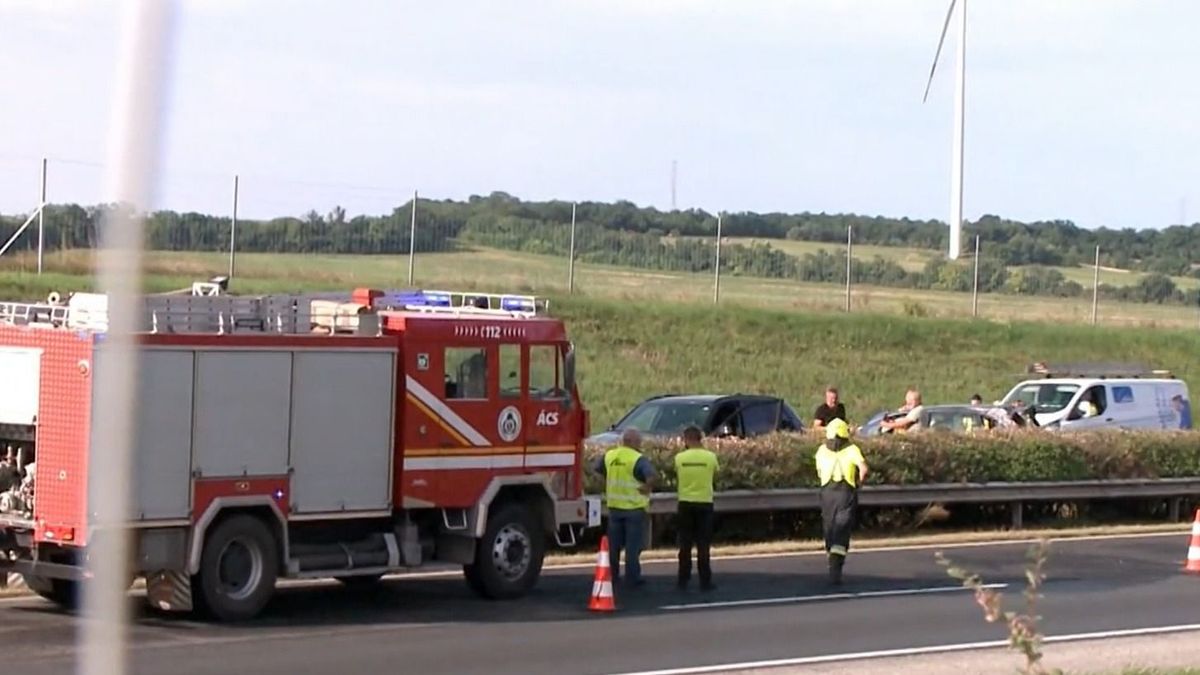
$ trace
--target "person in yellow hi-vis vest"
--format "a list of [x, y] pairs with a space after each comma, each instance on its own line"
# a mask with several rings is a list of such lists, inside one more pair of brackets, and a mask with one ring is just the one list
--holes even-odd
[[692, 547], [696, 547], [700, 587], [702, 591], [711, 591], [715, 589], [712, 579], [710, 552], [713, 530], [713, 505], [714, 483], [719, 464], [716, 454], [701, 445], [702, 435], [699, 427], [689, 426], [682, 435], [685, 448], [675, 456], [674, 461], [678, 484], [678, 564], [677, 587], [682, 590], [687, 588], [692, 572]]
[[594, 463], [593, 470], [604, 478], [606, 486], [605, 500], [608, 510], [608, 535], [610, 547], [612, 582], [619, 583], [621, 552], [625, 553], [626, 583], [631, 587], [642, 587], [646, 581], [641, 577], [640, 557], [645, 537], [645, 523], [656, 472], [650, 462], [640, 451], [642, 438], [637, 429], [629, 428], [622, 433], [620, 445], [610, 449]]
[[857, 490], [869, 470], [860, 449], [850, 441], [850, 427], [844, 420], [834, 419], [826, 427], [826, 441], [817, 451], [815, 457], [816, 470], [821, 484], [820, 498], [825, 546], [828, 556], [830, 581], [835, 585], [841, 585], [844, 563], [849, 551], [851, 535], [855, 522], [857, 507]]

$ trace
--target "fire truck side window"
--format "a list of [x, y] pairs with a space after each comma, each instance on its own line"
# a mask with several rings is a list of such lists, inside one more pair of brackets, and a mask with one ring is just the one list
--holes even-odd
[[557, 345], [532, 345], [529, 349], [529, 392], [530, 398], [539, 399], [554, 399], [565, 398], [567, 394], [562, 388], [562, 363], [560, 351]]
[[487, 399], [487, 357], [485, 348], [446, 348], [444, 361], [445, 365], [446, 399]]
[[521, 394], [521, 353], [520, 346], [515, 344], [500, 344], [499, 349], [500, 381], [500, 396], [506, 398], [519, 398]]

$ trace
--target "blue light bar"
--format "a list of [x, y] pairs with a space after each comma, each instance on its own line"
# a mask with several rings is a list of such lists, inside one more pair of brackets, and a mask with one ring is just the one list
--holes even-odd
[[501, 296], [501, 308], [506, 311], [523, 312], [535, 312], [535, 304], [532, 298], [513, 296]]
[[414, 291], [402, 291], [392, 294], [389, 299], [397, 305], [401, 306], [432, 307], [451, 307], [451, 299], [449, 293], [444, 293], [416, 290]]

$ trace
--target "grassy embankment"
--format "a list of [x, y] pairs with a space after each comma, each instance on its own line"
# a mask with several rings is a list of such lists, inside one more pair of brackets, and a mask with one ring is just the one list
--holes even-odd
[[[1200, 334], [1183, 330], [1095, 328], [1072, 321], [1086, 317], [1088, 308], [1074, 301], [985, 296], [980, 312], [995, 322], [903, 316], [902, 303], [918, 303], [930, 308], [969, 309], [969, 296], [945, 293], [862, 290], [853, 314], [826, 311], [841, 303], [836, 289], [827, 286], [726, 278], [719, 308], [711, 306], [711, 278], [582, 265], [577, 267], [577, 288], [587, 291], [574, 297], [564, 295], [565, 265], [553, 258], [484, 249], [476, 252], [418, 256], [415, 273], [418, 285], [550, 293], [553, 313], [565, 317], [581, 351], [580, 376], [596, 427], [606, 425], [640, 398], [662, 391], [769, 392], [784, 394], [807, 418], [827, 382], [841, 386], [851, 416], [860, 421], [875, 410], [900, 404], [905, 386], [920, 386], [929, 402], [960, 402], [977, 392], [990, 399], [1002, 396], [1034, 360], [1140, 361], [1173, 369], [1195, 387], [1200, 372], [1191, 366], [1200, 348]], [[400, 257], [246, 254], [239, 257], [235, 293], [351, 288], [356, 285], [404, 286], [408, 260]], [[49, 272], [41, 278], [18, 269], [29, 260], [17, 257], [0, 267], [0, 298], [37, 299], [50, 290], [85, 290], [90, 284], [88, 256], [74, 252], [46, 256]], [[223, 273], [227, 266], [223, 254], [147, 253], [147, 288], [157, 291], [187, 287], [191, 281]], [[1164, 325], [1195, 323], [1184, 308], [1126, 305], [1106, 307], [1104, 318], [1111, 322], [1118, 315]], [[1021, 316], [1033, 321], [1001, 323]], [[1022, 303], [1020, 312], [1003, 303]]]
[[[878, 256], [895, 262], [908, 271], [921, 271], [930, 260], [941, 256], [942, 252], [929, 249], [868, 245], [854, 245], [854, 256], [859, 259], [868, 260]], [[745, 238], [733, 237], [728, 241], [748, 245], [752, 243], [767, 244], [789, 255], [800, 256], [824, 250], [833, 255], [844, 256], [845, 244], [760, 238]], [[1122, 287], [1138, 283], [1147, 273], [1111, 268], [1102, 266], [1100, 272], [1100, 283], [1116, 287]], [[1094, 268], [1090, 266], [1052, 266], [1068, 279], [1090, 289], [1094, 279]], [[1189, 290], [1200, 286], [1200, 278], [1176, 276], [1171, 278], [1181, 290]], [[1009, 271], [1019, 270], [1022, 266], [1014, 266]], [[972, 240], [965, 245], [969, 248], [974, 245]]]

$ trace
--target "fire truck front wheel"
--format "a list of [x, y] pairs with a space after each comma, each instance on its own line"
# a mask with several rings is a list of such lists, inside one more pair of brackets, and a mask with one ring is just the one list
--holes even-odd
[[221, 621], [239, 621], [251, 618], [259, 613], [273, 594], [278, 571], [278, 545], [272, 532], [262, 520], [250, 515], [240, 514], [221, 521], [208, 535], [203, 552], [197, 582], [194, 589], [198, 606]]
[[541, 570], [545, 551], [545, 538], [537, 520], [527, 505], [517, 503], [504, 506], [490, 517], [483, 537], [477, 542], [475, 561], [463, 568], [470, 587], [482, 596], [491, 599], [511, 599], [525, 594], [536, 582]]

